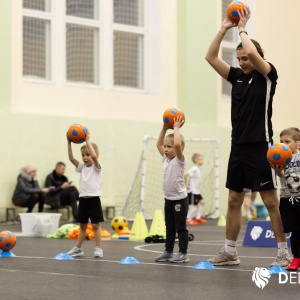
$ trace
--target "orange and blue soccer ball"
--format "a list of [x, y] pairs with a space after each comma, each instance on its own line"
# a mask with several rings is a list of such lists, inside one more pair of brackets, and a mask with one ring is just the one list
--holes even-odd
[[67, 134], [68, 139], [72, 142], [78, 144], [85, 142], [87, 129], [84, 125], [77, 123], [75, 123], [69, 127]]
[[247, 10], [247, 5], [242, 1], [234, 1], [229, 4], [227, 9], [226, 16], [233, 24], [238, 24], [239, 22], [239, 18], [238, 11], [242, 9], [242, 10], [246, 8]]
[[15, 247], [16, 243], [16, 237], [14, 233], [10, 231], [6, 230], [1, 232], [0, 233], [0, 249], [4, 251], [6, 251], [10, 250]]
[[286, 144], [282, 143], [278, 143], [274, 144], [268, 149], [267, 154], [267, 158], [270, 164], [274, 165], [275, 166], [280, 166], [284, 167], [290, 163], [292, 158], [292, 152], [291, 150]]
[[163, 115], [163, 121], [165, 124], [169, 129], [173, 129], [174, 125], [174, 119], [178, 118], [176, 117], [180, 117], [183, 119], [180, 119], [185, 121], [185, 115], [182, 110], [181, 110], [177, 108], [170, 108], [166, 110]]

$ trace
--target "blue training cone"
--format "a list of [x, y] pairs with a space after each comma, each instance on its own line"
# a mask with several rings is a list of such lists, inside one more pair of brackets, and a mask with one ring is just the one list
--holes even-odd
[[53, 258], [53, 259], [58, 260], [73, 260], [74, 258], [68, 254], [63, 252], [58, 254], [54, 257]]
[[136, 258], [128, 256], [129, 257], [126, 257], [119, 261], [119, 264], [140, 264], [140, 263]]
[[280, 266], [273, 266], [268, 269], [271, 273], [272, 275], [282, 273], [287, 273], [289, 272]]
[[0, 257], [15, 257], [16, 255], [11, 252], [12, 251], [6, 250], [2, 250], [4, 251], [0, 252]]
[[204, 260], [205, 261], [201, 261], [194, 266], [193, 265], [193, 269], [204, 269], [202, 270], [216, 269], [216, 267], [209, 262]]

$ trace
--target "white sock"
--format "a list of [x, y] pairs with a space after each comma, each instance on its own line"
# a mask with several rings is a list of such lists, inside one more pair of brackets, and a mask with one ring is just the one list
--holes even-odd
[[237, 241], [234, 241], [225, 239], [225, 251], [231, 254], [232, 254], [236, 251], [236, 247]]
[[190, 205], [188, 213], [187, 220], [191, 220], [193, 217], [197, 209], [198, 208], [194, 205]]
[[204, 205], [198, 204], [197, 217], [196, 216], [197, 219], [201, 218], [202, 214], [202, 212]]
[[248, 219], [252, 219], [252, 214], [250, 209], [248, 212], [247, 210], [247, 215]]
[[279, 242], [277, 243], [278, 247], [278, 255], [280, 255], [280, 253], [285, 252], [283, 253], [288, 253], [288, 249], [287, 242]]

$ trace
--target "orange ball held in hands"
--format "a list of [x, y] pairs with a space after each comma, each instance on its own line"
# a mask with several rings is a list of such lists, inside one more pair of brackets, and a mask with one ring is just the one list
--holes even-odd
[[227, 9], [226, 16], [233, 24], [237, 25], [239, 22], [239, 18], [238, 11], [241, 10], [248, 9], [247, 5], [242, 1], [234, 1], [229, 4]]
[[181, 110], [177, 108], [170, 108], [166, 110], [163, 115], [163, 121], [169, 129], [173, 129], [174, 125], [174, 119], [178, 118], [176, 117], [181, 117], [181, 121], [184, 120], [185, 122], [185, 115], [182, 110]]
[[278, 143], [273, 145], [268, 149], [267, 154], [267, 158], [270, 164], [274, 165], [275, 166], [280, 166], [284, 167], [290, 163], [292, 158], [292, 152], [290, 148], [286, 145], [283, 143]]
[[77, 123], [75, 123], [69, 127], [67, 134], [68, 139], [72, 142], [78, 144], [85, 142], [87, 129], [84, 125]]

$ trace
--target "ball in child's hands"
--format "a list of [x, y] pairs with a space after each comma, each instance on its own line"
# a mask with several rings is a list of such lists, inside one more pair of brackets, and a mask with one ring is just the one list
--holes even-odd
[[267, 154], [267, 158], [270, 164], [274, 165], [275, 166], [280, 166], [284, 167], [290, 163], [292, 158], [292, 152], [291, 150], [286, 144], [282, 143], [278, 143], [273, 145], [268, 149]]
[[170, 108], [166, 110], [163, 115], [163, 121], [166, 126], [170, 129], [173, 129], [174, 127], [174, 119], [178, 118], [176, 117], [181, 117], [181, 121], [185, 121], [185, 115], [182, 110], [181, 110], [177, 108]]
[[70, 126], [67, 133], [67, 136], [70, 141], [74, 143], [79, 144], [84, 142], [86, 138], [87, 129], [84, 125], [77, 123], [75, 123]]

